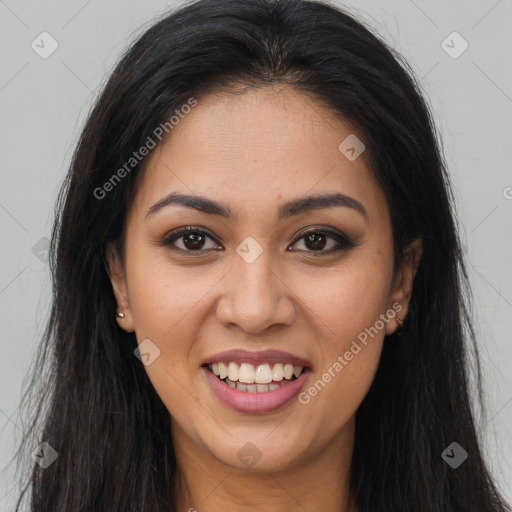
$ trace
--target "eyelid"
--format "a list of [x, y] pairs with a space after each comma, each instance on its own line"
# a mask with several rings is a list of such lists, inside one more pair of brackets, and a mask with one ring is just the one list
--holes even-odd
[[[192, 233], [199, 233], [204, 235], [208, 237], [213, 240], [216, 244], [221, 245], [216, 236], [215, 236], [207, 229], [202, 227], [189, 225], [179, 228], [164, 236], [161, 243], [165, 245], [171, 245], [176, 240], [187, 234]], [[178, 251], [192, 253], [204, 253], [212, 250], [185, 251], [178, 248], [174, 247]]]
[[[309, 226], [304, 228], [296, 235], [294, 240], [291, 244], [291, 247], [311, 233], [320, 233], [336, 241], [338, 246], [328, 250], [310, 251], [304, 250], [292, 251], [295, 252], [310, 254], [314, 256], [325, 256], [356, 247], [359, 244], [353, 241], [351, 237], [340, 231], [325, 227], [319, 226]], [[222, 245], [212, 233], [208, 229], [198, 226], [193, 226], [189, 225], [177, 229], [164, 237], [161, 243], [166, 246], [171, 246], [173, 251], [192, 256], [199, 256], [202, 254], [209, 254], [214, 251], [218, 251], [220, 249], [200, 249], [196, 251], [190, 250], [184, 250], [173, 245], [176, 240], [189, 233], [199, 233], [205, 235], [219, 245]]]
[[342, 232], [329, 228], [318, 226], [310, 226], [300, 231], [291, 245], [291, 247], [311, 233], [320, 233], [334, 240], [338, 243], [337, 247], [331, 248], [327, 250], [312, 251], [296, 251], [317, 257], [325, 256], [356, 247], [358, 244], [353, 241], [351, 237]]
[[308, 226], [299, 232], [296, 236], [295, 240], [291, 243], [294, 244], [301, 239], [311, 233], [321, 233], [329, 236], [335, 239], [340, 239], [343, 243], [356, 245], [349, 236], [342, 232], [334, 229], [320, 226]]

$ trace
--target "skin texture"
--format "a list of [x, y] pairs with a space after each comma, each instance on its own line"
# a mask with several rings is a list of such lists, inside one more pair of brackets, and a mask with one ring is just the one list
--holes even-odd
[[[287, 86], [274, 86], [235, 93], [223, 92], [202, 97], [195, 108], [172, 130], [170, 138], [151, 153], [148, 168], [138, 182], [136, 196], [127, 217], [125, 258], [111, 245], [107, 253], [117, 305], [125, 316], [117, 319], [121, 329], [135, 333], [139, 343], [148, 338], [160, 349], [160, 356], [144, 369], [172, 417], [172, 434], [180, 473], [175, 482], [178, 510], [216, 511], [258, 509], [275, 512], [342, 510], [356, 511], [349, 496], [347, 482], [355, 428], [354, 416], [374, 377], [385, 336], [399, 327], [396, 318], [390, 320], [306, 405], [295, 399], [277, 411], [258, 415], [235, 412], [221, 403], [204, 378], [201, 363], [211, 355], [236, 347], [250, 350], [277, 349], [288, 351], [311, 362], [312, 372], [305, 386], [306, 390], [344, 354], [362, 331], [371, 326], [397, 302], [401, 307], [400, 318], [406, 318], [414, 277], [421, 255], [421, 240], [414, 240], [403, 266], [393, 281], [392, 233], [388, 208], [383, 193], [370, 176], [364, 154], [350, 162], [337, 147], [354, 130], [315, 100]], [[279, 222], [276, 209], [284, 202], [309, 195], [340, 192], [360, 201], [368, 211], [368, 219], [354, 209], [338, 206], [299, 214]], [[229, 220], [178, 205], [167, 206], [146, 219], [147, 210], [170, 192], [203, 196], [227, 204], [235, 216]], [[328, 237], [319, 249], [302, 237], [302, 229], [312, 226], [344, 233], [358, 245], [327, 254], [338, 242]], [[161, 241], [175, 229], [188, 226], [200, 227], [212, 234], [195, 253], [181, 236], [173, 245], [189, 253], [175, 251]], [[249, 265], [235, 250], [249, 235], [261, 246], [262, 254]], [[237, 455], [248, 442], [256, 446], [260, 459], [249, 468]]]

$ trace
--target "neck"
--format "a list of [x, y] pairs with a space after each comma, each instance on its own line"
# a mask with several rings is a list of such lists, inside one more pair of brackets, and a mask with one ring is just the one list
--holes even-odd
[[273, 470], [269, 468], [263, 470], [239, 468], [224, 463], [196, 443], [173, 421], [172, 433], [178, 467], [173, 484], [173, 501], [176, 505], [176, 512], [215, 512], [257, 510], [264, 510], [268, 512], [295, 512], [299, 510], [314, 512], [334, 511], [339, 512], [358, 512], [349, 494], [349, 471], [354, 439], [354, 421], [352, 420], [331, 442], [313, 455], [298, 457], [284, 468]]

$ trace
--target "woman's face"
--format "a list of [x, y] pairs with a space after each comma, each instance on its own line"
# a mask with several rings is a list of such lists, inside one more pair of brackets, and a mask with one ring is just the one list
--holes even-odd
[[[149, 379], [170, 413], [175, 444], [234, 467], [278, 471], [313, 459], [321, 453], [350, 449], [353, 437], [354, 416], [374, 377], [384, 337], [398, 328], [396, 313], [405, 318], [417, 260], [405, 266], [393, 281], [392, 231], [385, 197], [371, 176], [353, 130], [312, 99], [284, 85], [232, 94], [205, 96], [173, 127], [170, 138], [149, 155], [149, 166], [139, 181], [136, 196], [128, 215], [124, 265], [113, 250], [108, 254], [118, 307], [126, 316], [118, 321], [123, 330], [135, 331]], [[220, 381], [227, 370], [229, 382]]]

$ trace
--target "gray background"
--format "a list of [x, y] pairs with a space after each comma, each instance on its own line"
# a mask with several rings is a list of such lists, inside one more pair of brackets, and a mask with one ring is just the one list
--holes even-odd
[[[1, 65], [0, 70], [0, 109], [1, 125], [0, 222], [2, 237], [0, 256], [0, 320], [2, 357], [0, 361], [0, 512], [11, 511], [15, 494], [14, 465], [6, 466], [22, 434], [18, 411], [22, 383], [42, 333], [49, 305], [50, 283], [45, 254], [45, 238], [50, 236], [54, 200], [69, 163], [85, 115], [125, 46], [158, 16], [181, 2], [150, 0], [109, 0], [33, 1], [0, 0]], [[392, 0], [380, 1], [339, 2], [358, 14], [409, 60], [429, 98], [444, 140], [445, 152], [455, 188], [462, 232], [475, 298], [474, 316], [481, 347], [489, 414], [479, 425], [490, 467], [507, 498], [512, 502], [512, 345], [509, 334], [512, 327], [512, 228], [512, 174], [510, 170], [512, 139], [511, 0], [449, 1]], [[30, 45], [44, 30], [51, 34], [60, 46], [45, 60]], [[470, 46], [457, 58], [451, 57], [462, 49], [463, 41], [448, 35], [457, 30]]]

